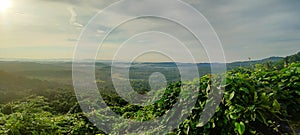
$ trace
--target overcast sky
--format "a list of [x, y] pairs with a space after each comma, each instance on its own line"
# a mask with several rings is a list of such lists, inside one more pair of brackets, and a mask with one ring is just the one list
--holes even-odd
[[[225, 54], [225, 57], [228, 62], [252, 59], [260, 59], [272, 56], [285, 56], [293, 54], [300, 51], [300, 0], [294, 0], [285, 1], [279, 0], [186, 0], [185, 2], [191, 5], [203, 14], [212, 26], [219, 37], [222, 43]], [[72, 58], [78, 40], [81, 33], [92, 17], [117, 0], [10, 0], [10, 7], [0, 10], [0, 58], [15, 58], [48, 59]], [[190, 50], [197, 62], [208, 62], [204, 48], [200, 46], [187, 45], [190, 44], [196, 43], [196, 40], [176, 24], [166, 20], [154, 18], [139, 18], [121, 25], [110, 34], [99, 51], [98, 59], [112, 59], [122, 43], [124, 50], [118, 52], [119, 60], [131, 59], [128, 54], [133, 50], [137, 52], [157, 47], [164, 48], [172, 53], [169, 54], [180, 56], [180, 61], [190, 62], [190, 59], [182, 51], [182, 44], [186, 44]], [[106, 16], [102, 18], [97, 18], [98, 25], [93, 28], [96, 32], [87, 43], [86, 53], [89, 53], [88, 44], [96, 43], [100, 44], [100, 38], [103, 31], [114, 28], [110, 22], [118, 20], [119, 18], [131, 16], [130, 12], [146, 12], [144, 6], [149, 6], [150, 3], [146, 4], [141, 0], [131, 0], [127, 5], [122, 8], [116, 9], [112, 12], [108, 12]], [[187, 20], [191, 20], [191, 25], [194, 16], [189, 16], [178, 7], [167, 7], [161, 10], [152, 11], [167, 15], [180, 15]], [[157, 53], [149, 54], [135, 58], [141, 61], [168, 61], [173, 59]], [[181, 36], [180, 42], [176, 42], [175, 38], [163, 33], [168, 31], [170, 35], [175, 32]], [[155, 32], [150, 32], [139, 35], [133, 35], [141, 29]], [[168, 6], [168, 3], [160, 2], [162, 3], [151, 3], [153, 5]], [[195, 21], [193, 27], [198, 25]]]

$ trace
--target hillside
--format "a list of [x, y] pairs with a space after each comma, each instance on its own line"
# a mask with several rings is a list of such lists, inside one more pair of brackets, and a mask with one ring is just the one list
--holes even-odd
[[[198, 96], [193, 96], [197, 101], [190, 114], [175, 130], [169, 131], [173, 134], [224, 134], [222, 133], [237, 134], [295, 134], [300, 128], [300, 118], [298, 114], [300, 113], [300, 62], [297, 62], [299, 53], [282, 59], [272, 58], [275, 63], [268, 64], [264, 63], [250, 66], [239, 66], [226, 72], [226, 85], [222, 85], [225, 89], [222, 99], [217, 111], [204, 127], [198, 122], [206, 103], [213, 101], [208, 96], [207, 92], [212, 91], [211, 83], [218, 83], [218, 75], [205, 75], [198, 79], [192, 81], [182, 82], [170, 82], [166, 88], [164, 93], [160, 99], [151, 104], [144, 107], [130, 104], [113, 92], [113, 87], [110, 81], [109, 72], [110, 67], [105, 64], [97, 63], [99, 89], [107, 105], [116, 113], [128, 119], [142, 121], [152, 120], [163, 115], [174, 106], [178, 99], [179, 92], [185, 92], [180, 90], [183, 85], [197, 87], [199, 91]], [[80, 107], [77, 102], [72, 88], [68, 85], [45, 80], [33, 79], [31, 74], [27, 74], [31, 77], [21, 76], [24, 74], [15, 74], [20, 72], [13, 72], [11, 67], [11, 72], [3, 71], [0, 72], [0, 87], [1, 96], [0, 111], [0, 134], [29, 134], [33, 133], [40, 134], [99, 134], [103, 133], [101, 130], [97, 129], [93, 123], [89, 122], [87, 118], [91, 116], [100, 120], [104, 114], [108, 114], [108, 108], [90, 111], [92, 113], [82, 113]], [[111, 125], [118, 134], [127, 133], [123, 131], [138, 133], [141, 129], [132, 129], [129, 123], [116, 123], [115, 125]], [[132, 79], [136, 81], [147, 74], [142, 70], [148, 63], [134, 65], [133, 70], [139, 73]], [[23, 72], [30, 69], [34, 70], [46, 69], [44, 76], [52, 74], [50, 67], [37, 64], [35, 68], [29, 68], [15, 67]], [[152, 64], [150, 72], [170, 68], [175, 66], [170, 63]], [[98, 100], [89, 100], [90, 95], [79, 103], [94, 106], [98, 104]], [[164, 134], [166, 130], [159, 129], [162, 127], [153, 127], [153, 130], [146, 132]], [[148, 88], [137, 81], [135, 90], [144, 90], [140, 87]], [[176, 112], [173, 117], [180, 115], [186, 114], [185, 109], [180, 112]], [[285, 58], [289, 63], [285, 65], [281, 65], [282, 68], [276, 68], [284, 63]], [[62, 67], [55, 63], [57, 72]], [[64, 66], [61, 70], [65, 72], [68, 66]], [[209, 67], [206, 63], [202, 67]], [[22, 66], [28, 66], [25, 62]]]
[[0, 72], [0, 104], [24, 98], [33, 94], [36, 95], [45, 95], [47, 90], [48, 91], [59, 89], [70, 88], [70, 86], [54, 82], [44, 81], [36, 79], [32, 79], [22, 76], [14, 74], [1, 71]]
[[[225, 89], [224, 95], [222, 101], [213, 117], [203, 126], [198, 122], [205, 104], [210, 102], [207, 92], [212, 90], [211, 83], [215, 82], [218, 83], [218, 75], [206, 75], [200, 78], [200, 83], [197, 79], [192, 82], [175, 82], [168, 85], [162, 98], [157, 101], [153, 104], [143, 107], [129, 104], [122, 102], [115, 102], [121, 98], [112, 95], [105, 101], [114, 112], [128, 119], [143, 121], [154, 119], [165, 114], [176, 103], [179, 92], [185, 92], [180, 90], [182, 85], [186, 85], [199, 86], [199, 92], [197, 96], [192, 96], [198, 99], [189, 116], [174, 130], [170, 131], [173, 134], [222, 134], [226, 133], [233, 134], [294, 134], [299, 125], [300, 119], [298, 115], [300, 112], [300, 62], [289, 65], [281, 70], [266, 69], [262, 64], [253, 69], [249, 68], [237, 68], [228, 72], [226, 76], [226, 85], [222, 85]], [[33, 132], [37, 134], [81, 134], [85, 133], [92, 134], [104, 133], [97, 129], [86, 117], [92, 116], [97, 119], [102, 119], [103, 114], [107, 114], [107, 108], [92, 111], [92, 113], [82, 114], [80, 110], [73, 109], [79, 107], [71, 97], [67, 95], [59, 96], [56, 99], [48, 100], [41, 97], [32, 97], [16, 102], [2, 105], [0, 116], [2, 123], [0, 123], [0, 133], [6, 134], [19, 134], [23, 133], [28, 134]], [[129, 132], [138, 133], [143, 129], [132, 129], [129, 123], [115, 123], [113, 126], [118, 134], [123, 134]], [[153, 127], [152, 131], [147, 131], [147, 133], [166, 133], [159, 127]], [[98, 101], [86, 102], [86, 99], [80, 102], [90, 105], [97, 105]], [[16, 79], [18, 77], [4, 73], [0, 73], [4, 76]], [[174, 114], [174, 116], [186, 114], [185, 110]], [[18, 81], [26, 81], [23, 78]], [[34, 83], [27, 79], [28, 83]], [[176, 122], [177, 118], [171, 121]], [[69, 102], [65, 102], [68, 98]]]
[[[234, 134], [295, 134], [300, 128], [300, 85], [300, 66], [299, 57], [300, 53], [283, 58], [273, 57], [259, 61], [230, 63], [228, 64], [230, 69], [226, 74], [226, 85], [222, 85], [225, 90], [217, 111], [209, 122], [203, 126], [198, 122], [206, 103], [214, 101], [208, 97], [208, 92], [213, 90], [212, 83], [218, 84], [219, 75], [207, 75], [211, 64], [205, 63], [197, 64], [200, 70], [201, 78], [183, 82], [176, 80], [178, 71], [174, 63], [134, 63], [130, 72], [131, 77], [130, 83], [138, 93], [145, 94], [150, 89], [147, 76], [154, 72], [163, 72], [169, 80], [164, 93], [160, 99], [151, 104], [144, 107], [130, 104], [119, 96], [115, 91], [111, 81], [110, 70], [110, 66], [106, 63], [96, 63], [96, 77], [99, 89], [106, 103], [111, 108], [106, 108], [94, 110], [89, 113], [82, 112], [78, 103], [85, 104], [92, 109], [100, 103], [98, 100], [88, 100], [95, 95], [84, 95], [85, 99], [78, 102], [70, 82], [71, 78], [70, 63], [66, 62], [39, 63], [31, 62], [6, 62], [1, 62], [1, 66], [0, 77], [0, 134], [100, 134], [104, 133], [88, 120], [89, 115], [100, 120], [103, 119], [103, 114], [109, 114], [108, 110], [111, 109], [116, 113], [124, 118], [133, 120], [142, 121], [152, 120], [164, 115], [174, 106], [178, 99], [179, 92], [185, 92], [180, 89], [183, 85], [188, 88], [194, 88], [196, 85], [199, 92], [194, 98], [198, 99], [190, 114], [175, 130], [169, 131], [172, 134], [221, 134], [225, 133]], [[122, 134], [126, 133], [125, 131], [137, 133], [143, 129], [132, 129], [129, 123], [117, 123], [113, 125], [115, 133]], [[165, 134], [168, 129], [162, 130], [161, 127], [154, 126], [151, 131], [146, 132], [150, 134], [154, 133]], [[173, 118], [187, 113], [184, 109], [182, 112], [175, 112]], [[182, 66], [189, 67], [189, 63], [183, 63]], [[120, 64], [118, 68], [124, 68]], [[171, 121], [176, 122], [177, 118]]]

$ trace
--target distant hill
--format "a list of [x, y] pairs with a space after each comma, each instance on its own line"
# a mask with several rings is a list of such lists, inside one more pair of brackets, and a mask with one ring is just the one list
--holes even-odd
[[248, 67], [252, 65], [266, 63], [266, 62], [270, 62], [275, 63], [283, 60], [285, 58], [283, 57], [268, 57], [270, 58], [266, 58], [261, 60], [245, 61], [237, 62], [228, 63], [227, 66], [228, 69], [232, 69], [238, 67]]
[[70, 86], [63, 85], [59, 83], [52, 82], [39, 80], [37, 79], [32, 79], [22, 76], [11, 73], [3, 72], [5, 71], [0, 71], [0, 103], [4, 103], [8, 101], [11, 101], [15, 99], [20, 99], [33, 94], [40, 95], [44, 95], [46, 90], [53, 90], [55, 89], [68, 87]]
[[287, 56], [286, 59], [288, 62], [299, 62], [300, 60], [300, 52], [297, 52], [299, 53], [289, 56]]
[[[54, 62], [55, 61], [47, 62], [41, 62], [9, 61], [0, 61], [0, 103], [13, 100], [11, 97], [20, 98], [27, 95], [34, 94], [43, 94], [44, 90], [59, 89], [67, 87], [73, 91], [72, 84], [72, 62], [60, 62], [62, 61]], [[151, 74], [155, 72], [159, 72], [163, 73], [168, 81], [176, 81], [180, 80], [181, 76], [180, 74], [191, 75], [192, 77], [195, 73], [188, 69], [196, 64], [186, 63], [177, 63], [185, 69], [184, 73], [180, 73], [175, 62], [157, 62], [155, 63], [147, 62], [142, 63], [132, 63], [130, 66], [130, 79], [134, 80], [130, 83], [140, 84], [136, 81], [147, 82], [148, 78]], [[260, 60], [248, 61], [235, 62], [226, 64], [228, 70], [238, 67], [251, 67], [256, 64], [272, 63], [272, 67], [276, 67], [279, 69], [283, 68], [285, 65], [289, 65], [290, 63], [300, 61], [300, 52], [291, 56], [283, 57], [272, 57]], [[108, 90], [112, 88], [111, 75], [110, 73], [111, 69], [111, 65], [107, 61], [103, 63], [99, 62], [96, 63], [96, 79], [100, 82], [107, 82], [104, 84], [99, 84], [98, 88], [101, 90]], [[200, 76], [210, 73], [211, 69], [211, 64], [209, 63], [196, 63]], [[115, 65], [118, 68], [123, 68], [129, 64], [122, 62], [120, 62]], [[220, 63], [212, 63], [213, 64], [221, 69]]]
[[279, 61], [274, 65], [278, 68], [283, 68], [283, 66], [287, 66], [292, 63], [295, 62], [299, 62], [300, 60], [300, 52], [299, 52], [296, 54], [285, 57], [280, 61]]

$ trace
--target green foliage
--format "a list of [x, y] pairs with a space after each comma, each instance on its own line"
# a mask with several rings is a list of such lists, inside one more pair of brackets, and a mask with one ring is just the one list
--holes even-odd
[[[82, 113], [75, 96], [69, 89], [61, 87], [53, 87], [52, 85], [38, 86], [39, 82], [42, 85], [50, 82], [45, 82], [31, 79], [13, 76], [0, 71], [0, 76], [3, 75], [2, 80], [5, 81], [5, 76], [15, 79], [19, 82], [25, 81], [36, 85], [37, 89], [31, 89], [32, 86], [24, 87], [28, 90], [22, 92], [27, 93], [35, 95], [18, 101], [13, 101], [0, 105], [0, 134], [104, 134], [99, 130], [88, 120], [86, 116], [93, 116], [96, 120], [107, 117], [105, 114], [111, 109], [116, 113], [127, 119], [136, 120], [141, 122], [155, 119], [167, 113], [171, 108], [180, 106], [184, 108], [188, 104], [179, 104], [175, 106], [178, 99], [179, 93], [187, 94], [181, 89], [183, 86], [189, 90], [193, 90], [196, 86], [198, 93], [191, 98], [197, 98], [197, 102], [190, 112], [180, 112], [172, 113], [170, 118], [176, 118], [185, 115], [189, 116], [174, 130], [170, 131], [170, 134], [247, 134], [294, 134], [293, 125], [290, 123], [299, 123], [300, 119], [298, 115], [300, 111], [300, 62], [293, 63], [290, 60], [288, 65], [279, 68], [271, 63], [263, 64], [259, 64], [252, 68], [236, 68], [226, 73], [226, 84], [221, 84], [220, 79], [221, 75], [206, 75], [189, 82], [175, 82], [169, 83], [163, 94], [161, 99], [150, 105], [144, 107], [135, 105], [131, 105], [119, 97], [116, 93], [111, 91], [111, 82], [107, 82], [110, 78], [101, 77], [99, 83], [106, 83], [100, 87], [100, 91], [105, 101], [110, 108], [105, 108], [100, 110], [94, 110], [89, 114]], [[215, 90], [214, 86], [220, 86], [226, 90], [222, 92], [223, 96], [221, 102], [212, 118], [205, 124], [201, 123], [200, 117], [206, 104], [214, 104], [214, 100], [210, 96], [208, 92]], [[114, 129], [122, 128], [127, 129], [132, 128], [130, 124], [118, 124], [108, 126], [114, 126], [113, 132], [117, 134], [123, 134], [127, 131], [120, 132]], [[135, 87], [142, 87], [137, 89], [143, 91], [149, 88], [138, 79], [131, 82]], [[89, 108], [94, 108], [98, 101], [94, 103], [87, 103]], [[152, 127], [158, 130], [162, 127]], [[20, 89], [10, 86], [15, 90]], [[8, 92], [1, 89], [0, 92]], [[5, 98], [5, 103], [9, 100]], [[21, 83], [20, 87], [25, 85]], [[184, 98], [180, 100], [188, 100]]]
[[[187, 84], [194, 85], [200, 82], [199, 87], [198, 101], [196, 103], [189, 117], [175, 130], [171, 133], [178, 134], [293, 134], [293, 130], [289, 122], [290, 121], [299, 114], [300, 99], [299, 94], [300, 87], [298, 83], [300, 74], [299, 70], [300, 64], [291, 64], [290, 66], [280, 70], [271, 70], [262, 65], [257, 65], [255, 69], [239, 68], [229, 71], [226, 76], [226, 85], [222, 85], [225, 89], [223, 99], [216, 112], [210, 121], [203, 126], [199, 123], [199, 119], [202, 113], [205, 104], [210, 102], [207, 92], [212, 91], [212, 82], [216, 85], [220, 85], [218, 75], [207, 75], [200, 78], [200, 79]], [[177, 99], [182, 83], [173, 83], [168, 85], [162, 98], [153, 104], [145, 107], [134, 106], [130, 105], [116, 109], [123, 117], [140, 121], [147, 121], [163, 115], [170, 109], [172, 108]]]
[[284, 59], [274, 64], [277, 69], [281, 69], [291, 64], [291, 63], [298, 62], [300, 61], [300, 52], [297, 52], [299, 53], [289, 56], [288, 56], [284, 58], [282, 58]]
[[[270, 70], [261, 65], [257, 65], [256, 69], [238, 68], [227, 73], [224, 95], [221, 103], [212, 119], [205, 125], [203, 127], [199, 126], [194, 126], [200, 116], [201, 112], [197, 110], [188, 119], [189, 124], [184, 123], [189, 126], [181, 125], [177, 131], [181, 133], [189, 128], [189, 133], [193, 134], [197, 134], [201, 133], [206, 134], [280, 134], [287, 133], [292, 134], [293, 132], [289, 121], [293, 120], [299, 114], [300, 96], [297, 94], [300, 90], [300, 86], [298, 85], [300, 73], [298, 71], [300, 67], [300, 63], [296, 64], [291, 64], [290, 66], [280, 70]], [[203, 97], [205, 88], [201, 86], [207, 86], [200, 83], [200, 92], [198, 96]], [[208, 102], [200, 98], [198, 102], [202, 103]], [[204, 104], [199, 104], [202, 109]]]
[[44, 97], [31, 97], [29, 98], [18, 102], [6, 104], [7, 105], [2, 106], [0, 116], [0, 134], [10, 134], [19, 135], [34, 134], [38, 135], [43, 134], [41, 135], [52, 134], [89, 134], [102, 133], [97, 128], [90, 123], [82, 113], [78, 113], [70, 114], [69, 113], [62, 115], [54, 115], [52, 112], [53, 108], [49, 107], [49, 104]]
[[238, 123], [237, 121], [235, 124], [235, 130], [237, 130], [240, 135], [244, 134], [245, 130], [245, 126], [243, 122]]

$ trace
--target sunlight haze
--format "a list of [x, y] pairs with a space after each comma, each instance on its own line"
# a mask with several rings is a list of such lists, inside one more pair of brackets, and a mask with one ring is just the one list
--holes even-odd
[[[108, 0], [89, 0], [83, 1], [61, 0], [0, 0], [0, 58], [52, 59], [63, 59], [61, 58], [71, 59], [80, 34], [91, 18], [100, 11], [117, 0], [112, 1]], [[299, 17], [300, 11], [299, 7], [300, 3], [298, 0], [292, 0], [288, 2], [278, 0], [254, 1], [250, 0], [244, 1], [235, 0], [218, 2], [207, 0], [198, 1], [192, 0], [184, 0], [189, 4], [201, 12], [211, 24], [220, 38], [224, 49], [226, 60], [230, 62], [235, 61], [253, 59], [260, 59], [272, 56], [285, 56], [296, 53], [300, 50], [300, 39], [299, 35], [300, 31], [300, 19]], [[103, 44], [103, 49], [99, 59], [108, 59], [111, 54], [110, 49], [118, 47], [114, 40], [124, 38], [131, 31], [137, 28], [146, 26], [138, 25], [127, 25], [115, 34], [115, 38]], [[108, 23], [118, 17], [129, 15], [120, 8], [119, 11], [100, 20], [107, 23], [95, 28], [99, 35], [103, 33], [101, 29], [112, 28]], [[142, 22], [149, 24], [162, 30], [170, 30], [175, 28], [167, 25], [163, 25], [160, 21], [146, 19]], [[147, 40], [135, 42], [142, 46], [151, 45], [156, 45], [164, 46], [171, 42]], [[198, 62], [208, 62], [205, 53], [199, 53], [199, 57]], [[174, 10], [163, 14], [180, 14], [179, 11]], [[133, 5], [129, 5], [133, 8], [142, 12], [142, 9]], [[161, 59], [153, 57], [152, 61], [165, 61]], [[91, 39], [91, 42], [96, 42], [100, 44], [99, 39]], [[193, 49], [196, 51], [204, 52], [201, 48]], [[191, 41], [191, 39], [186, 39], [187, 41]]]

